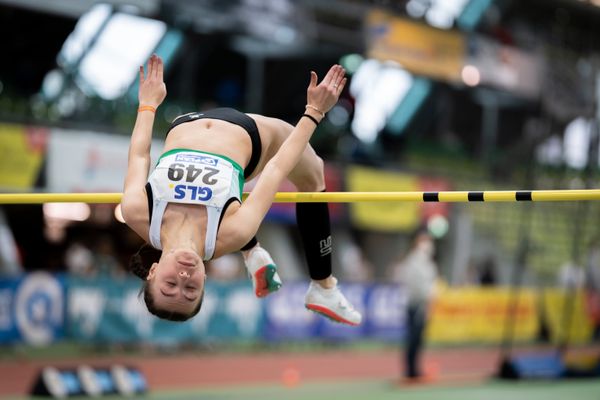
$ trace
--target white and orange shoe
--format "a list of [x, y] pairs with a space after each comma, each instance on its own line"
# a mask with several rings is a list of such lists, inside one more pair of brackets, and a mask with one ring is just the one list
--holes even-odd
[[275, 292], [281, 288], [282, 282], [277, 272], [277, 267], [270, 255], [267, 251], [258, 245], [248, 251], [248, 252], [244, 257], [245, 264], [252, 281], [255, 295], [260, 298], [265, 297], [270, 294]]
[[336, 286], [327, 290], [312, 280], [305, 296], [305, 307], [309, 310], [322, 315], [336, 322], [353, 326], [358, 326], [362, 320], [362, 316], [348, 301], [338, 288], [336, 280]]

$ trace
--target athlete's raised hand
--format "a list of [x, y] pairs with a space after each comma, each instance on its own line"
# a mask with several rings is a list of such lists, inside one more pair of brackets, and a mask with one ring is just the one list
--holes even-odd
[[324, 113], [328, 112], [337, 102], [340, 95], [347, 81], [344, 68], [339, 65], [333, 65], [330, 69], [322, 81], [317, 85], [318, 79], [317, 74], [313, 71], [311, 71], [311, 78], [309, 86], [307, 90], [307, 104], [312, 106]]
[[144, 67], [140, 65], [139, 72], [139, 92], [138, 96], [139, 104], [151, 106], [157, 108], [162, 103], [166, 96], [166, 86], [163, 80], [163, 73], [164, 67], [162, 59], [154, 53], [147, 62], [148, 68], [147, 74], [145, 74]]

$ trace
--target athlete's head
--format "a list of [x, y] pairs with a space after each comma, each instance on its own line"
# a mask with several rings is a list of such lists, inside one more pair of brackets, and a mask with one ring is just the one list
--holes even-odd
[[143, 294], [145, 302], [149, 311], [160, 318], [176, 321], [184, 321], [196, 315], [200, 309], [204, 295], [205, 271], [204, 265], [201, 259], [196, 253], [182, 249], [163, 252], [150, 250], [148, 246], [143, 248], [131, 259], [130, 270], [144, 280]]

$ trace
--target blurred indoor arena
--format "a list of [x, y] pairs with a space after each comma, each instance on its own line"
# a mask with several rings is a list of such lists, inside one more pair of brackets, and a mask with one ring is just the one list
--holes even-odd
[[[600, 194], [600, 90], [600, 0], [133, 0], [0, 0], [0, 194], [121, 193], [128, 163], [128, 150], [138, 108], [138, 72], [153, 53], [162, 57], [168, 96], [155, 113], [151, 155], [155, 166], [171, 121], [181, 114], [223, 106], [278, 118], [295, 125], [304, 113], [311, 69], [322, 78], [333, 63], [343, 65], [349, 80], [338, 101], [323, 119], [309, 142], [324, 161], [327, 192], [422, 192], [421, 201], [330, 202], [333, 271], [344, 294], [363, 316], [358, 327], [335, 323], [305, 309], [304, 298], [310, 280], [293, 202], [274, 202], [257, 235], [276, 263], [284, 286], [264, 299], [256, 297], [240, 252], [210, 260], [202, 310], [187, 322], [161, 321], [146, 310], [138, 278], [126, 269], [143, 240], [125, 225], [118, 201], [84, 200], [29, 203], [19, 200], [0, 203], [0, 398], [100, 398], [140, 397], [152, 399], [487, 399], [600, 399]], [[554, 191], [558, 195], [540, 202], [535, 191]], [[504, 192], [501, 201], [488, 201], [487, 192]], [[284, 182], [279, 192], [297, 192], [291, 182]], [[440, 192], [463, 192], [463, 197], [444, 198]], [[250, 193], [256, 182], [251, 179], [243, 188]], [[560, 195], [575, 190], [574, 198]]]

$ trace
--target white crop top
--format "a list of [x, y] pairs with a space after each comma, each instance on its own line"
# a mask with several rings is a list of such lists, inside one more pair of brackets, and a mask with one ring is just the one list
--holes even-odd
[[149, 242], [155, 249], [162, 249], [160, 238], [160, 230], [164, 213], [168, 203], [176, 203], [193, 204], [205, 206], [207, 211], [207, 223], [205, 239], [204, 260], [210, 260], [214, 255], [217, 234], [221, 217], [227, 206], [233, 200], [241, 201], [242, 190], [244, 182], [244, 176], [242, 167], [234, 161], [224, 156], [198, 151], [186, 149], [174, 149], [162, 154], [154, 170], [149, 176], [148, 183], [150, 187], [147, 191], [151, 207], [150, 212]]

